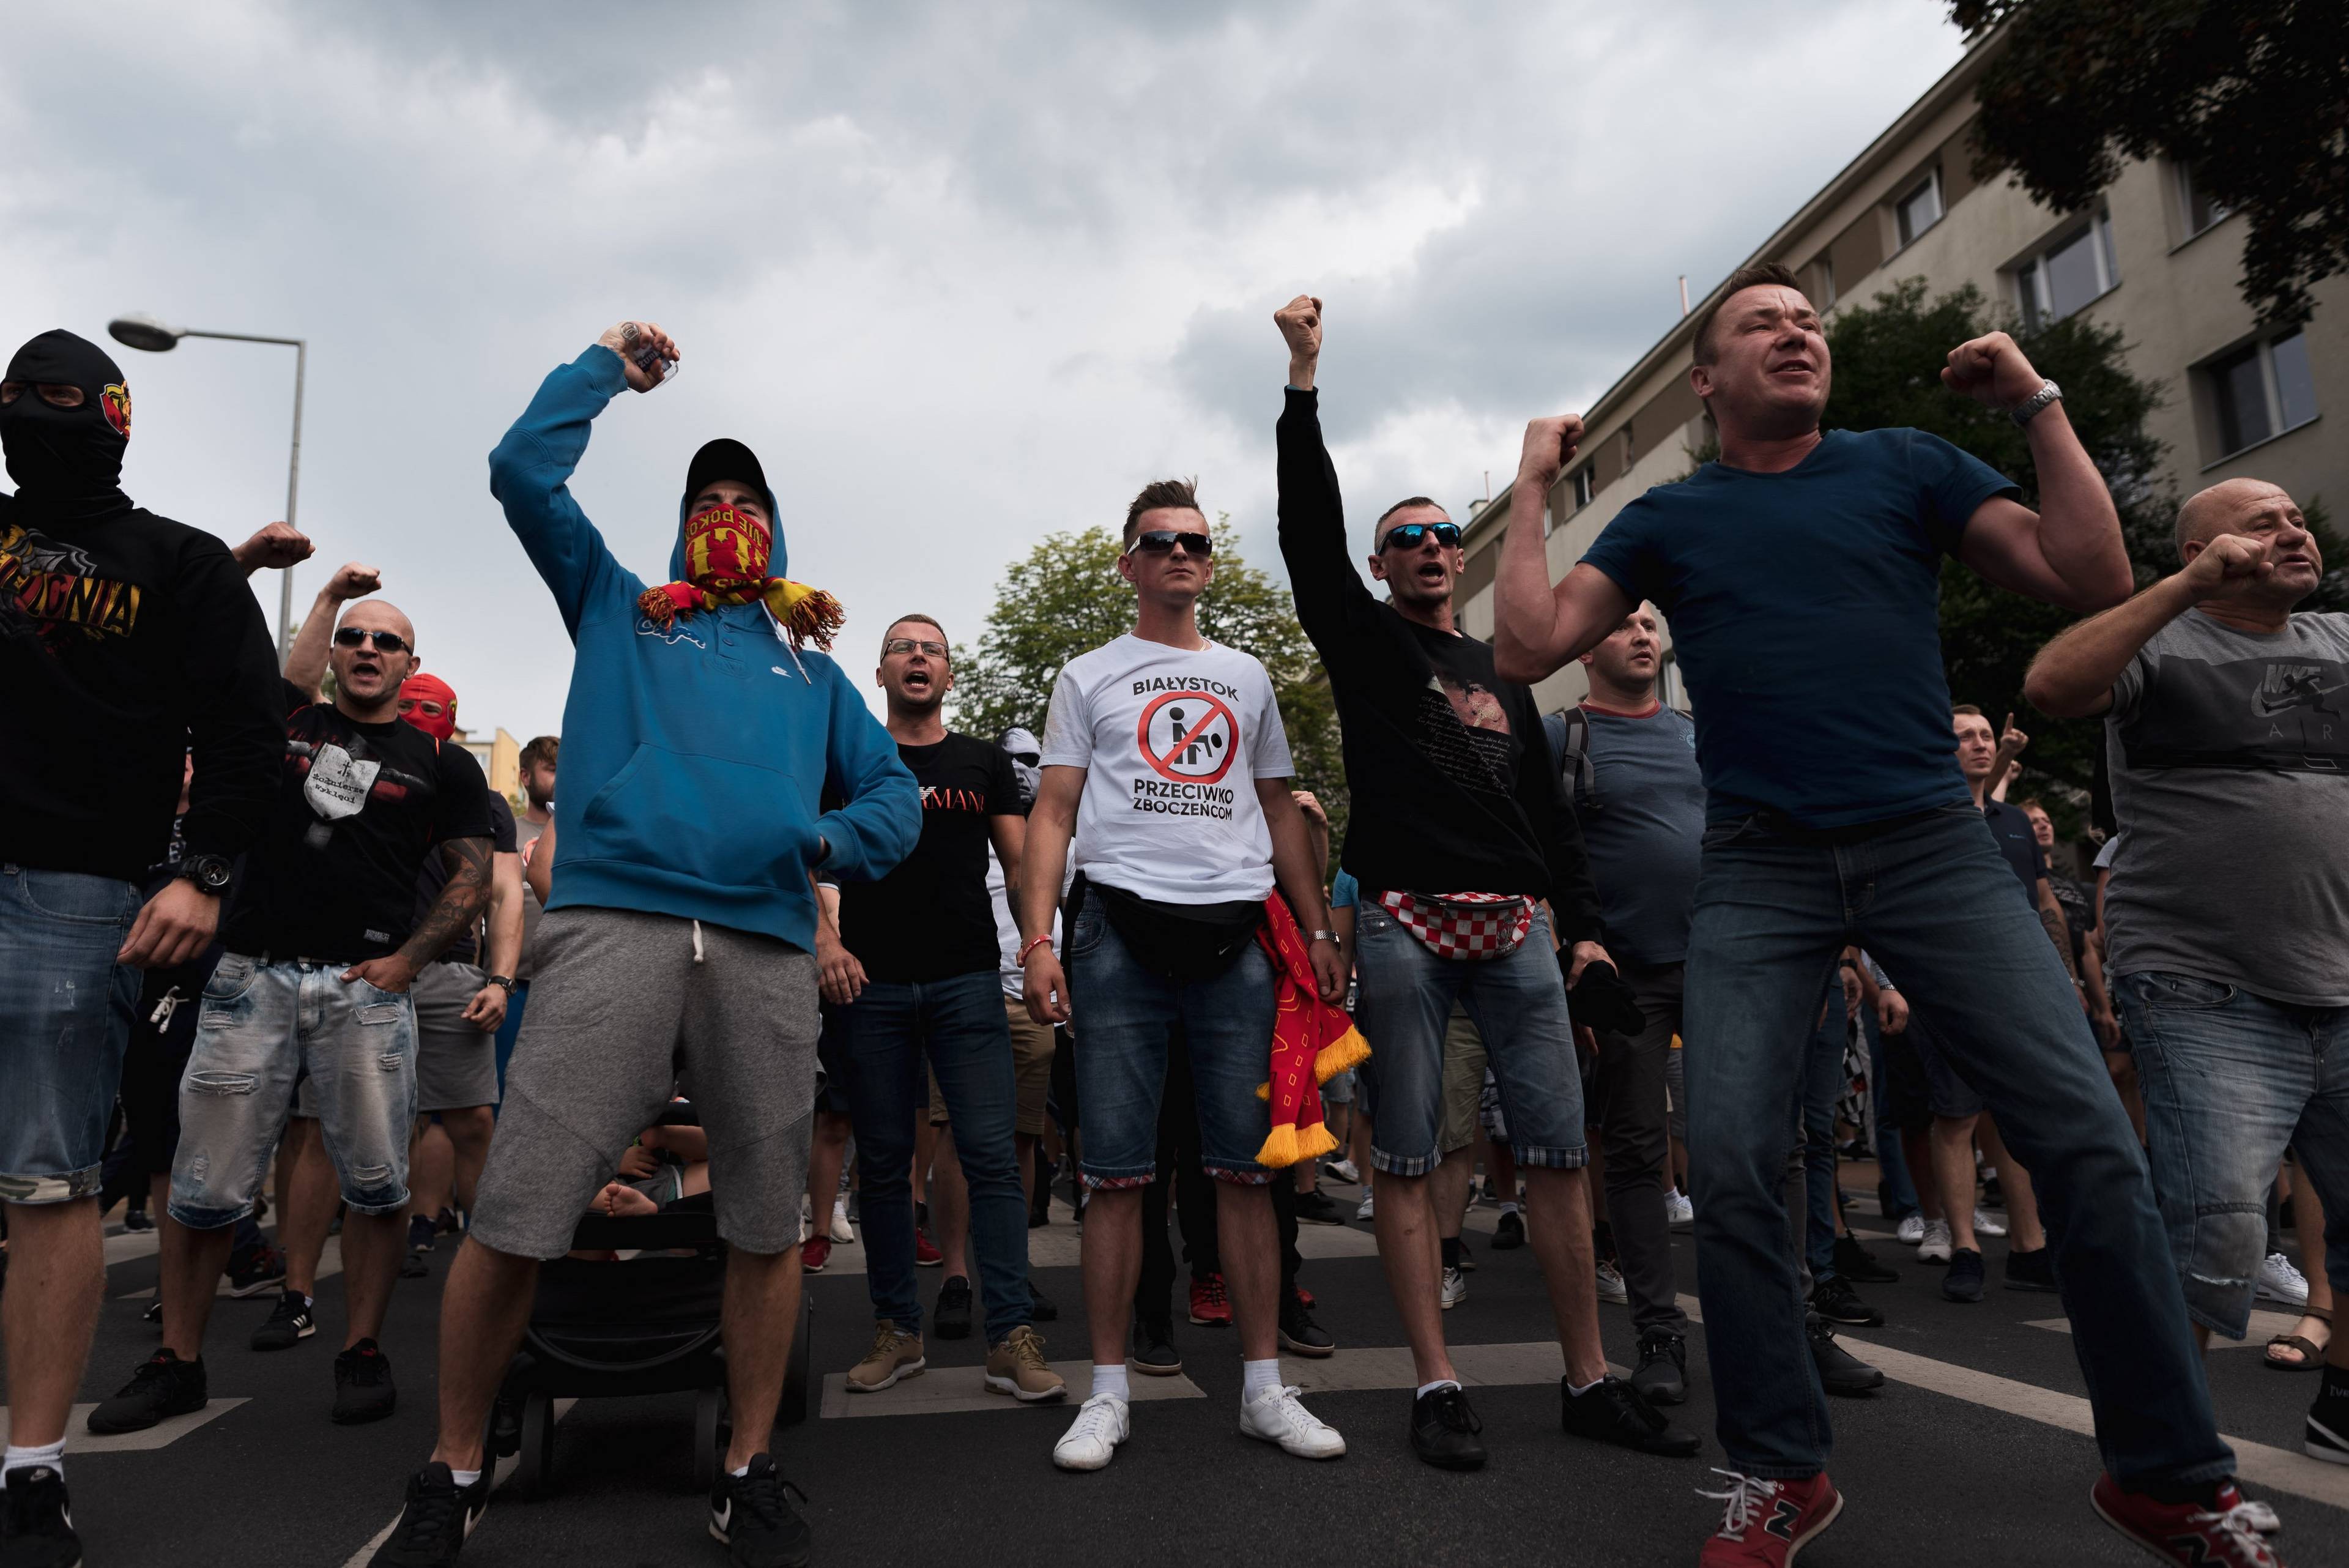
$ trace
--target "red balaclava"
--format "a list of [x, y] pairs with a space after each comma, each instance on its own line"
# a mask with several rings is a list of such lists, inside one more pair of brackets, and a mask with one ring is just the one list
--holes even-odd
[[408, 678], [399, 687], [398, 704], [400, 718], [438, 740], [450, 740], [456, 726], [458, 699], [452, 689], [436, 676], [419, 672]]

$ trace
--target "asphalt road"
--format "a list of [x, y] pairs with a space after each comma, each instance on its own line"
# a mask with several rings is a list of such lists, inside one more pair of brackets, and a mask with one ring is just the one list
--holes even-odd
[[[860, 1246], [839, 1247], [826, 1273], [811, 1279], [814, 1368], [828, 1380], [803, 1424], [778, 1432], [778, 1462], [806, 1495], [820, 1564], [933, 1563], [950, 1557], [1061, 1563], [1690, 1564], [1718, 1512], [1693, 1495], [1720, 1461], [1702, 1334], [1691, 1342], [1692, 1397], [1677, 1415], [1707, 1438], [1703, 1458], [1662, 1461], [1564, 1438], [1557, 1427], [1557, 1354], [1532, 1252], [1490, 1251], [1491, 1209], [1472, 1213], [1470, 1296], [1444, 1319], [1494, 1457], [1481, 1474], [1441, 1474], [1416, 1462], [1407, 1448], [1410, 1367], [1366, 1227], [1305, 1228], [1306, 1282], [1341, 1351], [1329, 1361], [1288, 1363], [1314, 1408], [1348, 1437], [1348, 1456], [1311, 1466], [1237, 1434], [1238, 1355], [1231, 1332], [1177, 1325], [1184, 1378], [1136, 1379], [1135, 1435], [1106, 1472], [1073, 1477], [1049, 1463], [1066, 1408], [1021, 1407], [979, 1391], [980, 1341], [930, 1342], [931, 1372], [889, 1391], [849, 1398], [837, 1385], [870, 1339]], [[1802, 1555], [1806, 1568], [1987, 1560], [2008, 1567], [2147, 1562], [2091, 1513], [2085, 1497], [2096, 1469], [2081, 1380], [2054, 1297], [1993, 1291], [1977, 1306], [1943, 1302], [1938, 1274], [1889, 1240], [1871, 1243], [1904, 1277], [1866, 1292], [1890, 1321], [1846, 1341], [1893, 1376], [1878, 1396], [1836, 1402], [1835, 1478], [1848, 1498], [1843, 1519]], [[102, 1449], [77, 1426], [68, 1460], [76, 1511], [93, 1568], [156, 1564], [338, 1565], [360, 1563], [399, 1511], [405, 1476], [430, 1449], [437, 1295], [451, 1247], [444, 1239], [429, 1281], [401, 1282], [384, 1338], [402, 1401], [390, 1420], [342, 1429], [326, 1419], [343, 1317], [339, 1276], [324, 1281], [319, 1335], [289, 1352], [256, 1355], [243, 1342], [271, 1300], [222, 1301], [213, 1319], [209, 1409], [137, 1438], [150, 1446]], [[502, 1492], [463, 1555], [468, 1564], [722, 1564], [690, 1478], [691, 1397], [580, 1401], [556, 1427], [555, 1489], [541, 1498]], [[2250, 1344], [2209, 1357], [2222, 1430], [2237, 1440], [2247, 1490], [2282, 1511], [2288, 1563], [2349, 1564], [2349, 1470], [2301, 1456], [2300, 1428], [2315, 1375], [2278, 1375], [2259, 1365], [2267, 1319]], [[156, 1280], [150, 1236], [111, 1236], [108, 1299], [82, 1399], [104, 1398], [158, 1343], [140, 1317]], [[1039, 1283], [1062, 1308], [1046, 1332], [1055, 1361], [1085, 1360], [1075, 1227], [1061, 1205], [1051, 1226], [1031, 1232]], [[1630, 1362], [1634, 1340], [1624, 1308], [1601, 1307], [1609, 1358]], [[1693, 1288], [1692, 1250], [1676, 1237], [1682, 1291]]]

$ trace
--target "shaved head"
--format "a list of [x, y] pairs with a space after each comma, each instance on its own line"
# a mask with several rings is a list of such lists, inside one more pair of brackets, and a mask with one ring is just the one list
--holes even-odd
[[2183, 560], [2189, 543], [2206, 544], [2219, 534], [2241, 531], [2242, 522], [2278, 497], [2289, 507], [2290, 496], [2278, 485], [2251, 478], [2235, 478], [2220, 482], [2192, 495], [2179, 507], [2174, 527], [2174, 544]]
[[364, 629], [385, 629], [398, 632], [413, 652], [416, 641], [412, 622], [398, 607], [379, 598], [370, 597], [351, 602], [345, 610], [338, 624]]

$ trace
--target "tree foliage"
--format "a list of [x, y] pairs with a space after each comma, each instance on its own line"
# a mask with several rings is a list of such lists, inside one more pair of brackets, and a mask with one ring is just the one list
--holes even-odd
[[[1068, 660], [1134, 628], [1134, 590], [1116, 573], [1119, 537], [1104, 526], [1049, 535], [1007, 569], [976, 651], [957, 644], [954, 653], [956, 685], [950, 701], [957, 729], [988, 737], [1017, 724], [1041, 736], [1054, 681]], [[1226, 516], [1219, 515], [1213, 527], [1215, 551], [1213, 584], [1198, 603], [1198, 623], [1205, 637], [1257, 658], [1271, 677], [1298, 772], [1299, 787], [1313, 790], [1330, 816], [1334, 843], [1342, 842], [1347, 798], [1333, 699], [1314, 650], [1299, 626], [1287, 588], [1242, 559]]]
[[2197, 185], [2246, 222], [2242, 293], [2267, 323], [2304, 320], [2311, 312], [2310, 286], [2349, 266], [2349, 7], [2338, 0], [1951, 0], [1950, 16], [1972, 42], [2005, 28], [1978, 85], [1977, 172], [2013, 171], [2033, 197], [2060, 213], [2081, 209], [2118, 176], [2124, 160], [2166, 157], [2194, 169]]

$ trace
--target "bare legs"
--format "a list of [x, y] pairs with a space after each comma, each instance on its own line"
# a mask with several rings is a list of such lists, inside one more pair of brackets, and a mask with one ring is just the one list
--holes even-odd
[[281, 1201], [278, 1240], [286, 1260], [286, 1288], [315, 1297], [317, 1268], [339, 1199], [337, 1179], [323, 1146], [318, 1121], [309, 1117], [290, 1118], [279, 1153]]
[[[450, 1267], [442, 1299], [439, 1352], [439, 1438], [432, 1458], [459, 1470], [477, 1470], [483, 1468], [482, 1435], [492, 1400], [523, 1334], [534, 1298], [539, 1261], [496, 1251], [468, 1237]], [[730, 1262], [727, 1304], [732, 1306]]]
[[[1415, 1376], [1420, 1385], [1456, 1377], [1444, 1338], [1439, 1293], [1441, 1276], [1437, 1199], [1432, 1185], [1447, 1162], [1440, 1161], [1434, 1172], [1414, 1177], [1377, 1170], [1372, 1176], [1376, 1199], [1372, 1221], [1380, 1255], [1413, 1359]], [[1587, 1254], [1588, 1244], [1587, 1222], [1583, 1244]]]
[[61, 1439], [86, 1364], [103, 1295], [105, 1281], [101, 1220], [95, 1197], [52, 1204], [8, 1204], [8, 1287], [0, 1293], [0, 1333], [5, 1333], [12, 1444], [38, 1448]]
[[756, 1455], [767, 1450], [788, 1369], [800, 1314], [802, 1271], [799, 1247], [794, 1246], [781, 1254], [759, 1254], [735, 1250], [729, 1253], [722, 1311], [732, 1428], [725, 1466], [730, 1470], [742, 1469]]

